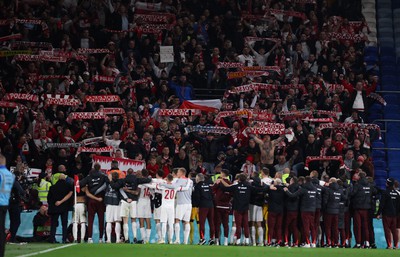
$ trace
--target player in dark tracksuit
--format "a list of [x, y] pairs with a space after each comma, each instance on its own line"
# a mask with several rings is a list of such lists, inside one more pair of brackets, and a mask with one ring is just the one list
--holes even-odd
[[[280, 179], [274, 179], [274, 185], [276, 188], [276, 190], [270, 190], [268, 194], [268, 201], [269, 205], [268, 214], [268, 245], [271, 246], [273, 245], [280, 246], [282, 242], [282, 222], [284, 211], [284, 204], [282, 204], [284, 201], [286, 196]], [[275, 242], [271, 242], [271, 240], [275, 240]]]
[[196, 184], [194, 188], [193, 195], [193, 201], [192, 205], [199, 208], [199, 214], [200, 236], [200, 240], [199, 244], [202, 245], [206, 244], [205, 237], [205, 223], [206, 219], [208, 220], [210, 232], [210, 236], [209, 245], [213, 245], [215, 243], [214, 216], [214, 211], [213, 194], [212, 189], [210, 183], [206, 182], [203, 174], [200, 173], [196, 175]]
[[320, 223], [322, 212], [321, 214], [322, 202], [322, 197], [324, 188], [320, 185], [320, 181], [318, 178], [318, 173], [317, 171], [313, 171], [309, 174], [312, 178], [312, 182], [314, 186], [315, 186], [317, 190], [316, 201], [316, 208], [314, 216], [314, 232], [320, 240], [318, 240], [318, 244], [321, 244], [321, 241], [323, 241], [322, 235], [322, 228], [321, 230], [321, 234], [319, 233], [320, 231], [321, 221]]
[[341, 201], [346, 200], [341, 189], [337, 183], [335, 178], [331, 178], [329, 182], [329, 187], [324, 191], [323, 198], [324, 220], [325, 231], [326, 239], [326, 247], [337, 247], [338, 245], [339, 234], [338, 225], [338, 221], [340, 206]]
[[[398, 192], [394, 188], [394, 178], [389, 178], [386, 182], [386, 187], [387, 187], [386, 191], [382, 193], [380, 204], [378, 212], [378, 219], [381, 215], [384, 229], [385, 236], [387, 244], [387, 249], [398, 249], [398, 243], [399, 237], [398, 239], [397, 224], [397, 216], [399, 215], [400, 201], [400, 196]], [[393, 244], [391, 243], [393, 238]]]
[[[231, 195], [229, 192], [225, 192], [218, 184], [214, 184], [212, 188], [214, 193], [214, 207], [215, 205], [214, 216], [215, 220], [214, 221], [216, 240], [218, 243], [221, 235], [221, 224], [223, 225], [224, 233], [225, 238], [223, 242], [224, 245], [228, 245], [229, 223], [228, 225], [229, 219], [229, 215], [231, 208]], [[225, 179], [223, 180], [230, 185], [231, 183], [228, 176], [229, 174], [229, 170], [221, 170], [221, 179]]]
[[345, 214], [346, 208], [349, 209], [346, 206], [348, 202], [348, 196], [349, 192], [348, 187], [345, 187], [343, 181], [339, 179], [338, 178], [337, 183], [339, 186], [339, 188], [344, 196], [340, 202], [339, 206], [338, 225], [340, 240], [340, 244], [341, 248], [346, 246], [346, 242], [345, 223]]
[[[303, 224], [303, 240], [305, 240], [305, 245], [303, 246], [307, 248], [311, 247], [315, 247], [316, 243], [316, 231], [314, 227], [315, 223], [314, 218], [316, 207], [317, 188], [313, 185], [311, 181], [311, 177], [307, 176], [304, 184], [300, 188], [299, 190], [294, 193], [289, 192], [287, 188], [285, 188], [286, 194], [290, 197], [300, 197], [300, 205], [301, 217]], [[310, 241], [310, 231], [311, 235], [312, 241]]]
[[368, 217], [368, 213], [371, 208], [372, 201], [372, 197], [375, 193], [375, 188], [367, 181], [365, 172], [358, 172], [359, 180], [354, 184], [352, 192], [350, 193], [351, 201], [352, 206], [354, 210], [354, 214], [353, 218], [354, 222], [354, 232], [356, 243], [355, 248], [361, 248], [362, 239], [363, 235], [365, 239], [365, 247], [370, 247], [369, 240], [369, 232]]
[[236, 228], [237, 228], [236, 232], [237, 240], [236, 244], [240, 244], [241, 233], [242, 229], [244, 230], [245, 240], [245, 245], [249, 245], [250, 240], [249, 239], [248, 213], [249, 209], [250, 199], [252, 192], [256, 192], [261, 191], [266, 192], [270, 187], [266, 185], [258, 187], [251, 186], [246, 180], [247, 176], [243, 174], [238, 174], [238, 183], [236, 184], [230, 185], [223, 180], [219, 179], [216, 183], [221, 183], [223, 190], [233, 193], [233, 213], [235, 218]]
[[[290, 239], [291, 235], [293, 235], [293, 239], [292, 244], [297, 246], [299, 242], [298, 234], [298, 229], [297, 225], [298, 221], [299, 197], [286, 197], [285, 202], [286, 216], [284, 228], [284, 244], [288, 246]], [[288, 186], [288, 190], [292, 193], [294, 193], [299, 190], [298, 178], [293, 177], [290, 181], [290, 185]]]
[[89, 175], [80, 181], [80, 188], [87, 186], [89, 194], [88, 195], [88, 201], [87, 205], [88, 213], [88, 242], [91, 243], [93, 242], [92, 238], [94, 217], [97, 212], [99, 227], [99, 237], [102, 241], [104, 230], [104, 214], [106, 209], [105, 205], [103, 201], [108, 181], [108, 177], [100, 170], [100, 164], [94, 164], [94, 169], [90, 171]]

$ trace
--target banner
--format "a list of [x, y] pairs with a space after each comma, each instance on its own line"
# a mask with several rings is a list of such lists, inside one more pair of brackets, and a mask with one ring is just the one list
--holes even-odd
[[[27, 178], [27, 180], [31, 182], [35, 180], [35, 179], [39, 177], [39, 176], [42, 171], [41, 169], [35, 168], [31, 168], [27, 167], [29, 168], [24, 168], [24, 174]], [[16, 168], [15, 166], [11, 166], [10, 168], [10, 172], [13, 174]]]
[[254, 127], [248, 127], [243, 131], [243, 135], [247, 136], [247, 134], [268, 134], [273, 135], [271, 134], [281, 135], [285, 133], [285, 125], [281, 123], [272, 123], [264, 122], [266, 123], [262, 123], [258, 126]]
[[35, 55], [17, 54], [19, 55], [15, 55], [14, 60], [17, 61], [35, 62], [38, 61], [57, 62], [61, 62], [63, 63], [67, 61], [67, 58], [62, 56], [58, 56], [42, 55]]
[[344, 41], [348, 40], [352, 42], [359, 42], [364, 41], [368, 38], [363, 34], [362, 33], [358, 34], [340, 33], [338, 32], [331, 32], [326, 34], [330, 40], [337, 40]]
[[46, 143], [43, 148], [43, 149], [52, 148], [76, 148], [80, 147], [81, 143]]
[[312, 122], [325, 123], [329, 123], [334, 122], [334, 119], [332, 118], [311, 118], [308, 117], [301, 119], [305, 122]]
[[78, 48], [77, 51], [78, 54], [110, 54], [112, 53], [109, 49], [103, 48], [92, 49], [88, 48]]
[[227, 69], [234, 68], [241, 68], [245, 65], [242, 63], [226, 62], [219, 62], [218, 61], [217, 66], [218, 69], [223, 68]]
[[112, 153], [114, 149], [113, 148], [112, 146], [109, 146], [105, 147], [79, 147], [77, 151], [75, 156], [77, 157], [80, 153]]
[[101, 112], [74, 112], [69, 115], [71, 115], [71, 119], [78, 119], [82, 120], [87, 119], [94, 119], [92, 120], [99, 119], [106, 119], [107, 115]]
[[47, 98], [45, 101], [45, 106], [53, 105], [66, 106], [78, 106], [80, 103], [81, 102], [77, 99], [73, 99], [55, 98]]
[[281, 68], [278, 66], [245, 66], [247, 67], [243, 67], [242, 70], [247, 71], [273, 71], [280, 72]]
[[18, 33], [19, 34], [12, 34], [7, 36], [1, 37], [0, 38], [0, 42], [3, 42], [12, 40], [21, 39], [22, 37], [22, 35]]
[[384, 98], [378, 94], [373, 92], [371, 93], [366, 97], [371, 98], [377, 101], [383, 105], [386, 106], [387, 104]]
[[137, 31], [138, 33], [149, 34], [158, 34], [162, 32], [164, 30], [170, 30], [174, 27], [173, 26], [172, 24], [144, 24], [137, 27]]
[[307, 17], [304, 12], [289, 11], [273, 9], [269, 9], [269, 13], [272, 15], [282, 15], [286, 16], [299, 18], [305, 20], [307, 19]]
[[197, 109], [159, 109], [158, 114], [160, 116], [200, 116], [201, 114], [201, 110]]
[[21, 110], [26, 110], [27, 108], [27, 107], [19, 103], [3, 101], [0, 101], [0, 107], [5, 108], [14, 108], [14, 109], [18, 107]]
[[344, 163], [343, 158], [340, 154], [339, 156], [308, 156], [306, 157], [306, 161], [304, 169], [308, 170], [309, 163], [313, 161], [339, 161], [340, 163], [340, 168], [344, 168], [345, 167]]
[[110, 108], [106, 107], [108, 108], [103, 108], [97, 111], [100, 112], [101, 112], [107, 115], [123, 115], [125, 114], [125, 110], [122, 108], [114, 108], [108, 107]]
[[103, 76], [99, 75], [95, 75], [92, 77], [92, 81], [95, 82], [108, 83], [113, 84], [115, 82], [116, 78], [111, 76]]
[[150, 14], [135, 14], [134, 16], [134, 20], [137, 24], [141, 24], [152, 23], [152, 24], [157, 23], [169, 23], [175, 19], [176, 18], [172, 15], [167, 13], [154, 13]]
[[120, 97], [117, 95], [90, 95], [85, 97], [85, 102], [99, 103], [110, 102], [120, 102]]
[[237, 72], [228, 72], [227, 74], [227, 78], [229, 79], [233, 79], [242, 78], [247, 76], [248, 77], [252, 77], [269, 76], [270, 74], [269, 72], [265, 71], [241, 71]]
[[17, 100], [30, 101], [35, 102], [39, 102], [39, 97], [36, 95], [31, 94], [17, 93], [6, 93], [3, 98], [3, 100], [8, 101]]
[[5, 57], [14, 56], [20, 54], [32, 54], [32, 51], [30, 50], [16, 50], [14, 51], [0, 51], [0, 57]]
[[160, 63], [173, 63], [174, 61], [174, 51], [173, 46], [160, 46]]
[[51, 49], [52, 48], [52, 44], [48, 42], [39, 42], [21, 41], [16, 41], [11, 44], [11, 48], [25, 47], [26, 48], [47, 48]]
[[207, 126], [195, 125], [197, 126], [186, 127], [185, 130], [186, 133], [197, 132], [204, 132], [218, 134], [230, 134], [234, 132], [234, 130], [230, 128], [214, 126]]
[[102, 156], [93, 156], [93, 166], [95, 163], [99, 163], [103, 172], [105, 172], [111, 169], [111, 162], [113, 161], [117, 161], [119, 170], [120, 170], [126, 173], [126, 172], [129, 168], [133, 169], [134, 172], [140, 171], [145, 168], [145, 162], [136, 160], [128, 159], [117, 158]]
[[[82, 144], [86, 146], [89, 145], [91, 145], [101, 143], [103, 142], [103, 137], [102, 136], [98, 137], [88, 138], [81, 141]], [[111, 139], [112, 138], [111, 134], [110, 136], [106, 136], [107, 139]]]
[[250, 42], [265, 41], [270, 41], [275, 42], [275, 43], [280, 41], [280, 39], [278, 38], [270, 38], [254, 37], [245, 37], [245, 42]]

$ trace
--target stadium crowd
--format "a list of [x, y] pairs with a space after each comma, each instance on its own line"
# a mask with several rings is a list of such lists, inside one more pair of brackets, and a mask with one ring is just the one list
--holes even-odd
[[[94, 215], [98, 215], [101, 241], [105, 230], [108, 243], [114, 229], [117, 242], [128, 241], [128, 225], [133, 229], [132, 242], [137, 242], [137, 218], [143, 243], [148, 241], [152, 229], [157, 229], [159, 243], [163, 243], [168, 229], [169, 241], [188, 243], [193, 219], [199, 214], [201, 244], [205, 244], [204, 225], [207, 218], [210, 230], [210, 244], [228, 244], [228, 216], [233, 209], [234, 220], [230, 243], [258, 245], [351, 246], [351, 218], [354, 223], [355, 247], [375, 247], [372, 219], [383, 214], [388, 247], [397, 247], [396, 217], [399, 213], [396, 201], [389, 200], [391, 195], [397, 199], [397, 184], [392, 179], [387, 180], [388, 191], [378, 190], [373, 184], [374, 170], [370, 153], [370, 142], [379, 136], [379, 127], [368, 123], [368, 105], [381, 99], [375, 92], [378, 81], [374, 67], [366, 67], [363, 62], [363, 49], [370, 43], [367, 39], [368, 29], [361, 14], [360, 1], [297, 0], [291, 1], [201, 1], [169, 0], [153, 3], [134, 1], [45, 1], [2, 2], [0, 30], [2, 46], [1, 54], [0, 149], [17, 178], [9, 205], [10, 221], [10, 241], [15, 242], [22, 209], [39, 209], [34, 231], [54, 243], [59, 216], [63, 227], [63, 242], [67, 242], [68, 211], [74, 206], [72, 241], [85, 233], [88, 222], [88, 242], [92, 242]], [[193, 105], [196, 88], [225, 89], [220, 106]], [[152, 211], [157, 224], [156, 228], [149, 228]], [[180, 240], [180, 221], [183, 225], [184, 239]], [[374, 203], [381, 197], [380, 208]], [[224, 239], [220, 229], [222, 222]]]

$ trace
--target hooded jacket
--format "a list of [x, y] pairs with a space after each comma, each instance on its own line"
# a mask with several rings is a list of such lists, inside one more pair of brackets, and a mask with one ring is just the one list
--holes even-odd
[[376, 193], [376, 189], [368, 182], [366, 178], [360, 178], [360, 180], [353, 186], [353, 190], [350, 194], [351, 198], [351, 203], [354, 210], [367, 210], [371, 209], [372, 205], [372, 196]]
[[300, 197], [300, 211], [303, 212], [315, 212], [316, 210], [317, 192], [317, 188], [310, 182], [302, 185], [299, 189], [299, 190], [294, 193], [289, 192], [291, 191], [286, 191], [286, 193], [290, 198]]
[[343, 192], [337, 183], [331, 183], [325, 192], [323, 196], [323, 203], [324, 211], [329, 214], [339, 214], [340, 208], [340, 202], [344, 200], [346, 198], [343, 194]]

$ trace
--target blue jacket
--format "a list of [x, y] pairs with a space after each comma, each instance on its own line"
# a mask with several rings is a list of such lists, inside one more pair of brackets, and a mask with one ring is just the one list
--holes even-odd
[[0, 167], [0, 206], [7, 206], [9, 205], [9, 201], [10, 195], [14, 182], [14, 175], [3, 165], [1, 166]]

